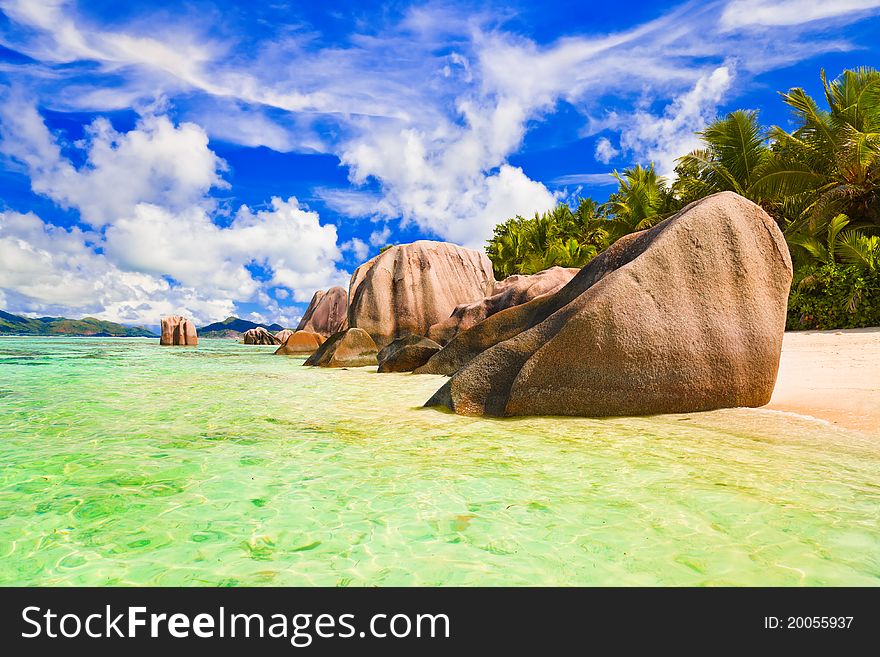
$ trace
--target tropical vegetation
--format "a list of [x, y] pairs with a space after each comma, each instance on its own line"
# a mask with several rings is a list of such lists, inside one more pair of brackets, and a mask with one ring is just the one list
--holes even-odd
[[89, 317], [77, 320], [60, 317], [50, 317], [30, 318], [16, 315], [0, 310], [0, 335], [86, 336], [103, 337], [158, 337], [151, 331], [143, 327], [131, 327], [108, 321]]
[[718, 119], [700, 132], [701, 147], [678, 158], [672, 182], [657, 174], [652, 164], [613, 172], [619, 186], [604, 204], [582, 197], [574, 210], [565, 202], [550, 211], [527, 219], [517, 216], [497, 226], [486, 248], [498, 278], [517, 273], [532, 273], [553, 265], [582, 266], [621, 236], [653, 226], [695, 200], [720, 191], [733, 191], [761, 205], [777, 221], [789, 244], [795, 272], [789, 303], [788, 328], [832, 328], [880, 325], [880, 71], [860, 67], [829, 81], [822, 71], [825, 108], [799, 87], [780, 95], [793, 113], [793, 129], [761, 126], [757, 111], [738, 110]]

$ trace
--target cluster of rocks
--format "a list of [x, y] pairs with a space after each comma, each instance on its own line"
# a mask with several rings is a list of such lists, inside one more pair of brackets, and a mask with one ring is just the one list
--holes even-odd
[[653, 228], [624, 237], [581, 270], [553, 268], [532, 276], [515, 276], [496, 283], [481, 253], [452, 245], [423, 242], [394, 247], [359, 267], [352, 279], [347, 331], [332, 336], [306, 364], [333, 366], [379, 365], [379, 371], [447, 375], [451, 378], [427, 403], [470, 415], [562, 415], [607, 416], [700, 411], [726, 407], [765, 405], [771, 396], [777, 374], [792, 270], [786, 242], [774, 221], [758, 206], [733, 193], [721, 193], [699, 200]]
[[242, 341], [244, 344], [255, 345], [275, 345], [280, 344], [280, 338], [270, 332], [265, 328], [261, 327], [257, 327], [245, 331], [242, 336]]
[[316, 291], [311, 300], [309, 305], [296, 328], [297, 331], [306, 331], [328, 337], [338, 332], [348, 328], [348, 294], [344, 288], [336, 286], [326, 291], [320, 290]]
[[560, 415], [609, 416], [703, 411], [727, 407], [758, 407], [770, 401], [778, 369], [792, 269], [786, 242], [774, 221], [758, 206], [732, 193], [721, 193], [699, 200], [653, 228], [624, 237], [591, 262], [560, 290], [498, 313], [456, 336], [416, 372], [449, 374], [452, 378], [427, 402], [469, 415]]
[[181, 316], [174, 315], [162, 317], [160, 321], [161, 326], [160, 345], [167, 346], [198, 346], [198, 338], [195, 324], [188, 319]]
[[[379, 373], [410, 372], [451, 376], [426, 405], [443, 406], [467, 415], [568, 415], [603, 416], [685, 412], [767, 404], [775, 384], [792, 273], [789, 251], [778, 226], [760, 207], [728, 191], [699, 200], [653, 228], [624, 237], [580, 270], [557, 267], [529, 276], [515, 276], [496, 282], [486, 254], [447, 243], [424, 241], [390, 247], [355, 270], [347, 293], [341, 286], [316, 292], [296, 331], [285, 330], [274, 336], [263, 328], [246, 332], [245, 343], [279, 345], [276, 355], [309, 355], [304, 365], [324, 367], [378, 366]], [[166, 339], [166, 323], [163, 319], [163, 345]]]

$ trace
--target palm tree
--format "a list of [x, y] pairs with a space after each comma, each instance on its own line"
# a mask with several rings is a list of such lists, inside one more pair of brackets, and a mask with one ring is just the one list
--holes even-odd
[[849, 215], [855, 225], [872, 228], [880, 227], [880, 71], [868, 68], [845, 71], [838, 79], [828, 82], [823, 70], [821, 75], [828, 110], [823, 110], [802, 88], [794, 88], [782, 95], [785, 102], [792, 108], [799, 127], [791, 133], [777, 126], [770, 133], [773, 143], [770, 163], [755, 187], [758, 192], [773, 198], [788, 198], [789, 210], [797, 210], [797, 215], [791, 217], [796, 231], [805, 222], [815, 224], [844, 212]]
[[667, 187], [665, 179], [657, 174], [652, 163], [646, 168], [638, 164], [620, 173], [614, 170], [613, 174], [619, 183], [618, 191], [610, 195], [608, 202], [603, 207], [604, 211], [612, 217], [611, 221], [612, 237], [616, 238], [632, 232], [648, 228], [680, 209], [680, 203], [675, 199], [672, 189]]
[[841, 250], [843, 231], [850, 222], [849, 218], [844, 214], [839, 214], [832, 219], [817, 225], [804, 225], [797, 231], [790, 232], [787, 236], [787, 240], [796, 264], [833, 264], [839, 260], [837, 256]]
[[689, 202], [717, 192], [732, 191], [759, 203], [766, 200], [755, 190], [755, 183], [762, 178], [767, 169], [770, 153], [765, 132], [759, 123], [757, 111], [737, 110], [713, 122], [704, 130], [698, 133], [705, 145], [678, 159], [676, 170], [678, 179], [673, 187], [682, 201]]
[[551, 210], [528, 219], [518, 216], [496, 226], [493, 237], [488, 241], [486, 252], [492, 262], [496, 277], [501, 279], [512, 274], [533, 274], [553, 266], [582, 267], [608, 246], [613, 232], [611, 223], [600, 211], [600, 206], [591, 199], [580, 199], [576, 211], [564, 202]]

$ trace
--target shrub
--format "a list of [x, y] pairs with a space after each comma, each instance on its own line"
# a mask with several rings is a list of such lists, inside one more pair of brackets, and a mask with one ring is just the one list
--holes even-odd
[[855, 328], [880, 325], [880, 270], [873, 271], [855, 266], [845, 266], [838, 264], [824, 264], [818, 267], [799, 270], [795, 275], [789, 299], [786, 329], [791, 330], [814, 329]]

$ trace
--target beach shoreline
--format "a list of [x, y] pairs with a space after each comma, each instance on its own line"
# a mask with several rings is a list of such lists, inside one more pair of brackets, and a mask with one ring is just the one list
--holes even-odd
[[827, 421], [833, 425], [862, 432], [880, 438], [880, 327], [818, 331], [798, 331], [785, 333], [778, 377], [772, 397], [765, 409], [796, 413]]

